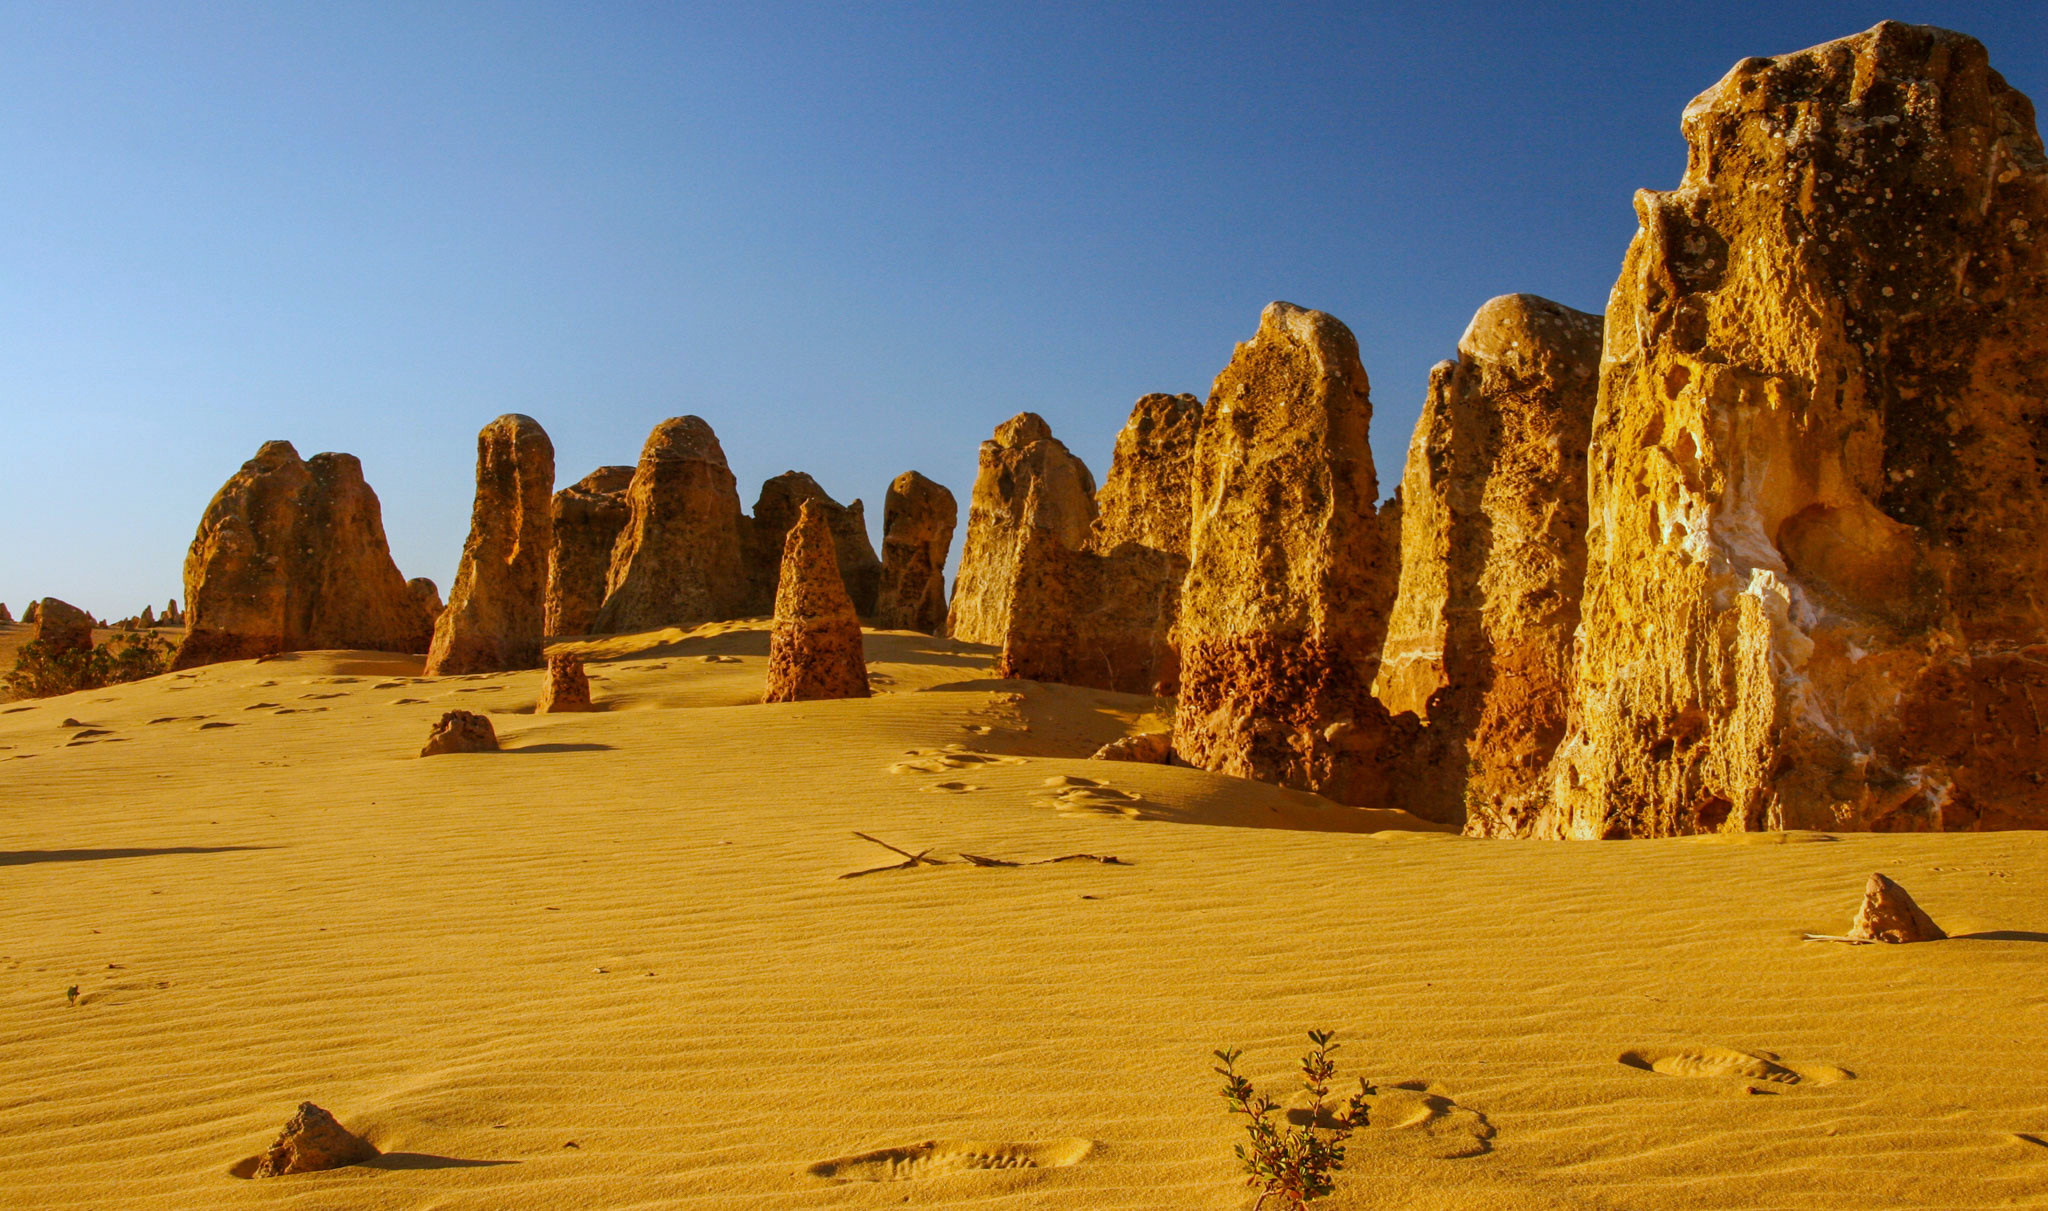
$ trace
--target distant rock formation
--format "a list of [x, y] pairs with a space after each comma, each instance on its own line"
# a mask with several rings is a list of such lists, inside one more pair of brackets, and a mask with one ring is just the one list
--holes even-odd
[[1134, 694], [1172, 694], [1178, 679], [1178, 663], [1169, 637], [1180, 588], [1188, 566], [1185, 558], [1129, 542], [1106, 555], [1070, 548], [1049, 529], [1027, 528], [1010, 587], [998, 676], [1070, 684]]
[[541, 664], [548, 565], [553, 542], [551, 502], [554, 473], [554, 448], [540, 422], [523, 414], [506, 414], [489, 423], [479, 432], [475, 495], [471, 527], [445, 609], [439, 614], [425, 668], [426, 676], [436, 676], [530, 668]]
[[1962, 34], [1886, 21], [1865, 33], [1786, 56], [1745, 59], [1684, 111], [1690, 161], [1677, 191], [1635, 195], [1640, 225], [1607, 310], [1600, 402], [1589, 453], [1589, 560], [1567, 734], [1553, 761], [1538, 836], [1589, 838], [1808, 827], [1891, 831], [2048, 826], [2048, 741], [2039, 707], [2048, 686], [2048, 545], [2040, 541], [2048, 494], [2048, 168], [2030, 104], [1989, 67], [1983, 46]]
[[1882, 873], [1873, 873], [1869, 878], [1858, 913], [1847, 936], [1856, 940], [1899, 944], [1947, 939], [1947, 935], [1901, 886]]
[[968, 642], [1001, 646], [1009, 630], [1009, 606], [1020, 554], [1032, 528], [1048, 530], [1065, 548], [1084, 549], [1096, 514], [1093, 477], [1085, 465], [1054, 438], [1042, 418], [1025, 411], [998, 426], [992, 439], [981, 444], [979, 470], [971, 497], [961, 565], [946, 626], [949, 636]]
[[500, 746], [491, 723], [487, 716], [463, 710], [451, 710], [444, 713], [434, 726], [420, 756], [424, 757], [453, 753], [470, 753], [499, 751]]
[[1311, 790], [1356, 806], [1403, 806], [1391, 763], [1410, 741], [1371, 692], [1396, 581], [1396, 557], [1376, 507], [1377, 487], [1367, 433], [1371, 412], [1368, 382], [1351, 332], [1332, 316], [1276, 301], [1263, 311], [1258, 331], [1216, 379], [1195, 448], [1188, 574], [1179, 604], [1180, 686], [1174, 731], [1175, 756], [1191, 766]]
[[361, 1163], [379, 1155], [378, 1149], [341, 1126], [328, 1111], [310, 1102], [303, 1102], [269, 1149], [258, 1159], [249, 1177], [265, 1178], [320, 1171]]
[[0, 602], [0, 624], [13, 624], [15, 620], [10, 612], [4, 602]]
[[818, 500], [805, 500], [786, 540], [775, 605], [765, 702], [773, 702], [869, 696], [860, 625], [840, 574], [826, 509]]
[[35, 625], [39, 620], [39, 600], [32, 600], [25, 608], [21, 621], [25, 625]]
[[751, 596], [743, 553], [742, 527], [747, 524], [724, 453], [710, 425], [694, 415], [661, 421], [648, 437], [627, 493], [631, 515], [616, 544], [608, 576], [606, 598], [591, 625], [592, 633], [616, 633], [682, 627], [742, 616]]
[[1192, 458], [1202, 422], [1203, 404], [1193, 395], [1150, 394], [1140, 398], [1116, 440], [1111, 465], [1096, 501], [1100, 512], [1092, 527], [1089, 548], [1105, 554], [1128, 542], [1185, 558], [1190, 524]]
[[95, 620], [88, 613], [59, 599], [47, 596], [35, 604], [35, 641], [47, 656], [92, 651]]
[[748, 562], [754, 597], [747, 614], [767, 613], [774, 608], [787, 535], [795, 524], [802, 504], [809, 500], [818, 504], [832, 535], [837, 564], [856, 613], [864, 618], [874, 614], [883, 570], [867, 531], [863, 503], [857, 499], [845, 507], [835, 502], [809, 474], [789, 471], [764, 482], [753, 513]]
[[536, 709], [538, 713], [588, 712], [592, 709], [589, 680], [581, 657], [570, 653], [549, 653], [546, 658], [546, 670]]
[[1411, 442], [1401, 495], [1400, 579], [1375, 690], [1391, 712], [1413, 711], [1429, 724], [1409, 776], [1411, 810], [1481, 835], [1520, 835], [1529, 831], [1543, 771], [1564, 732], [1572, 643], [1585, 571], [1585, 457], [1597, 390], [1602, 319], [1531, 295], [1505, 295], [1483, 304], [1459, 341], [1459, 357], [1432, 369], [1427, 400]]
[[945, 568], [958, 518], [957, 502], [949, 490], [915, 471], [906, 471], [891, 482], [885, 499], [882, 573], [874, 615], [876, 628], [937, 633], [945, 628], [947, 609]]
[[158, 625], [165, 627], [181, 627], [185, 625], [185, 620], [182, 613], [179, 609], [177, 599], [172, 598], [167, 601], [165, 609], [158, 617]]
[[635, 469], [629, 466], [603, 466], [572, 485], [555, 493], [552, 502], [553, 545], [549, 558], [545, 620], [545, 632], [551, 636], [587, 634], [605, 598], [607, 578], [618, 537], [631, 518], [632, 510], [627, 495]]
[[360, 464], [352, 454], [324, 453], [303, 461], [289, 442], [272, 441], [230, 478], [208, 506], [186, 558], [184, 575], [188, 631], [173, 660], [174, 669], [300, 650], [345, 648], [424, 653], [431, 638], [431, 622], [422, 616], [390, 556], [376, 496], [363, 479]]
[[417, 613], [428, 621], [430, 627], [436, 624], [444, 608], [443, 600], [434, 581], [430, 578], [418, 577], [406, 581], [407, 595]]

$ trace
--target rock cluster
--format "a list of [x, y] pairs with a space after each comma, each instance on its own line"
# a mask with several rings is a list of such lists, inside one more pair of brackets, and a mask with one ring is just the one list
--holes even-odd
[[302, 1102], [267, 1152], [258, 1157], [249, 1177], [264, 1178], [319, 1171], [361, 1163], [379, 1155], [378, 1149], [341, 1126], [328, 1111], [310, 1102]]
[[589, 680], [581, 657], [570, 653], [549, 653], [546, 657], [545, 673], [536, 707], [536, 713], [555, 713], [586, 712], [592, 709]]
[[709, 424], [694, 415], [661, 421], [649, 435], [627, 491], [629, 518], [618, 539], [609, 567], [606, 597], [589, 629], [597, 634], [696, 626], [704, 622], [744, 616], [753, 596], [744, 558], [743, 527], [747, 524], [722, 447]]
[[1901, 886], [1882, 873], [1873, 873], [1867, 882], [1863, 899], [1848, 936], [1854, 940], [1893, 943], [1907, 943], [1945, 939], [1948, 935], [1930, 918]]
[[2048, 168], [2029, 103], [1990, 68], [1982, 45], [1957, 33], [1892, 23], [1796, 54], [1744, 60], [1684, 112], [1690, 162], [1678, 190], [1637, 194], [1639, 226], [1608, 308], [1599, 405], [1590, 446], [1588, 567], [1568, 718], [1534, 833], [1560, 837], [1644, 836], [1755, 828], [1958, 829], [2048, 825], [2048, 737], [2035, 704], [2048, 694], [2048, 547], [2038, 536], [2048, 488]]
[[444, 713], [434, 726], [420, 757], [454, 753], [499, 752], [499, 744], [492, 724], [486, 716], [463, 710], [451, 710]]
[[1396, 555], [1377, 509], [1377, 486], [1367, 434], [1371, 411], [1368, 382], [1351, 332], [1330, 315], [1275, 302], [1264, 310], [1258, 330], [1216, 379], [1193, 454], [1189, 569], [1178, 607], [1180, 686], [1174, 731], [1175, 756], [1191, 766], [1322, 792], [1343, 803], [1397, 807], [1401, 787], [1391, 764], [1408, 740], [1372, 691], [1397, 575]]
[[303, 461], [288, 441], [270, 441], [223, 486], [206, 509], [186, 559], [184, 575], [188, 631], [173, 660], [174, 669], [306, 649], [341, 648], [424, 653], [433, 632], [390, 557], [376, 495], [363, 480], [360, 464], [351, 454], [325, 453]]
[[554, 473], [554, 445], [538, 421], [523, 414], [504, 414], [479, 432], [476, 488], [471, 527], [445, 609], [438, 616], [424, 672], [430, 676], [531, 668], [541, 662], [548, 567], [553, 538], [551, 503]]
[[949, 490], [915, 471], [906, 471], [891, 482], [885, 498], [882, 570], [874, 616], [876, 628], [906, 630], [935, 634], [944, 629], [947, 611], [945, 568], [958, 518], [957, 502]]
[[805, 500], [786, 538], [771, 635], [766, 702], [869, 696], [860, 624], [842, 578], [826, 510], [817, 500]]
[[1601, 319], [1531, 295], [1507, 295], [1482, 305], [1459, 342], [1457, 359], [1435, 366], [1410, 448], [1400, 495], [1400, 579], [1374, 690], [1391, 712], [1415, 712], [1428, 725], [1408, 773], [1410, 810], [1483, 836], [1526, 833], [1543, 772], [1564, 731], [1572, 644], [1585, 568], [1585, 455], [1596, 397]]
[[34, 604], [35, 641], [48, 656], [90, 651], [93, 647], [94, 619], [86, 612], [59, 599], [47, 596]]
[[1002, 646], [1009, 629], [1011, 599], [1023, 547], [1032, 530], [1045, 529], [1068, 551], [1085, 548], [1096, 513], [1094, 479], [1086, 466], [1052, 435], [1043, 418], [1026, 411], [997, 426], [992, 440], [982, 443], [977, 477], [970, 499], [962, 559], [947, 622], [948, 635], [967, 642]]
[[834, 501], [810, 475], [790, 470], [764, 483], [752, 515], [747, 560], [753, 596], [747, 614], [767, 613], [774, 608], [787, 538], [805, 502], [815, 502], [831, 533], [837, 565], [849, 597], [858, 616], [873, 616], [884, 570], [867, 533], [863, 502], [857, 499], [845, 507]]
[[633, 511], [626, 495], [636, 469], [629, 466], [605, 466], [554, 494], [551, 504], [553, 544], [548, 563], [544, 629], [550, 637], [587, 634], [604, 601], [614, 548]]
[[1051, 530], [1033, 527], [1025, 531], [1007, 596], [1007, 617], [997, 669], [999, 677], [1058, 682], [1134, 694], [1172, 694], [1179, 666], [1168, 634], [1187, 564], [1182, 557], [1128, 542], [1108, 555], [1070, 548]]

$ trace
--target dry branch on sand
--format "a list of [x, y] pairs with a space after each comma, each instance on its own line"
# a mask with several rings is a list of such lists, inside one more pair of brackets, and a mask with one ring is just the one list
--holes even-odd
[[[1078, 853], [1031, 861], [1015, 861], [962, 852], [957, 856], [968, 865], [979, 867], [1017, 867], [1078, 861], [1091, 861], [1107, 865], [1131, 865], [1131, 863], [1111, 855], [1101, 855]], [[914, 853], [890, 844], [863, 832], [855, 831], [854, 835], [903, 856], [905, 861], [843, 874], [839, 878], [848, 879], [891, 870], [910, 869], [921, 865], [932, 866], [949, 865], [946, 860], [930, 857], [931, 850], [927, 849]]]

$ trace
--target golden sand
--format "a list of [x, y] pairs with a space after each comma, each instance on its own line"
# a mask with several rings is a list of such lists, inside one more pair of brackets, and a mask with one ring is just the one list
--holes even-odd
[[[1585, 844], [1478, 841], [1195, 770], [1081, 760], [1099, 743], [1161, 722], [1152, 699], [988, 679], [991, 650], [906, 634], [869, 633], [876, 698], [761, 706], [767, 634], [753, 623], [587, 643], [596, 713], [534, 716], [540, 672], [420, 680], [418, 658], [332, 651], [239, 662], [0, 711], [0, 1206], [31, 1208], [778, 1208], [920, 1206], [1104, 1209], [1246, 1208], [1210, 1050], [1236, 1044], [1258, 1083], [1276, 1088], [1312, 1026], [1338, 1031], [1343, 1072], [1380, 1088], [1329, 1208], [1941, 1208], [2048, 1205], [2048, 833], [1888, 836], [1767, 835]], [[370, 1165], [259, 1182], [229, 1177], [305, 1099], [319, 1103], [386, 1153]], [[1842, 933], [1871, 870], [1898, 878], [1954, 939], [1899, 948], [1806, 942], [1804, 932]], [[442, 710], [488, 711], [507, 751], [420, 759], [415, 754]], [[854, 832], [945, 862], [841, 879], [899, 859]], [[979, 867], [961, 852], [1024, 863], [1081, 852], [1123, 861]]]

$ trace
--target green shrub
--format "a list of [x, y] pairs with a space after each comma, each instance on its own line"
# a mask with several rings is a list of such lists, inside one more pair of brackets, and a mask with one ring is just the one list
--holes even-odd
[[1220, 1050], [1213, 1053], [1223, 1063], [1212, 1070], [1226, 1079], [1221, 1094], [1229, 1104], [1229, 1113], [1244, 1116], [1248, 1142], [1234, 1147], [1249, 1184], [1261, 1190], [1252, 1211], [1261, 1211], [1269, 1199], [1279, 1198], [1283, 1207], [1297, 1209], [1332, 1192], [1334, 1174], [1344, 1165], [1344, 1141], [1369, 1119], [1365, 1099], [1375, 1090], [1362, 1082], [1359, 1091], [1338, 1107], [1331, 1106], [1329, 1083], [1335, 1074], [1333, 1032], [1310, 1030], [1311, 1049], [1299, 1062], [1302, 1085], [1309, 1105], [1299, 1117], [1281, 1114], [1278, 1103], [1256, 1089], [1235, 1068], [1241, 1049]]
[[156, 676], [168, 670], [173, 650], [169, 642], [149, 632], [120, 632], [93, 648], [52, 651], [39, 641], [30, 641], [19, 649], [15, 668], [0, 680], [12, 698], [49, 697]]

